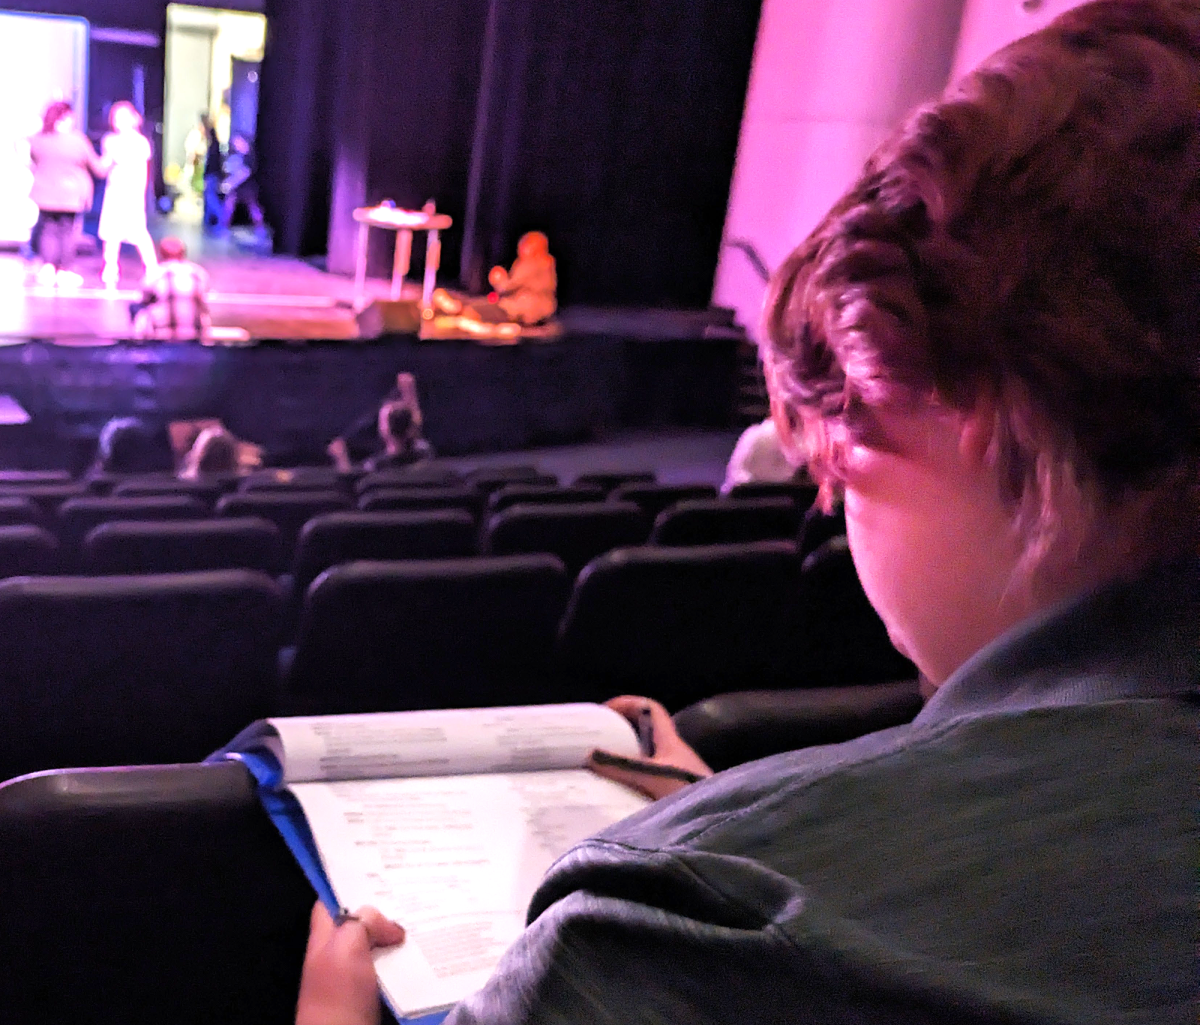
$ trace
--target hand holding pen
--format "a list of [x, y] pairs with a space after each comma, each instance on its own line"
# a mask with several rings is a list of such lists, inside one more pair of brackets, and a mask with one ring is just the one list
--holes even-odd
[[666, 708], [659, 703], [643, 697], [621, 696], [605, 703], [629, 720], [638, 733], [642, 757], [637, 759], [624, 758], [605, 751], [594, 751], [589, 763], [594, 772], [655, 798], [665, 797], [691, 783], [712, 775], [712, 771], [686, 742], [680, 737]]

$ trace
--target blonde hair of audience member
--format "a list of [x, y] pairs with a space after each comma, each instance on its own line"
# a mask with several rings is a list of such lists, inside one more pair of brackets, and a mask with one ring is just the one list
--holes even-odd
[[185, 457], [178, 477], [187, 480], [195, 480], [210, 474], [227, 474], [236, 472], [239, 468], [238, 443], [234, 436], [222, 427], [210, 426], [201, 431]]

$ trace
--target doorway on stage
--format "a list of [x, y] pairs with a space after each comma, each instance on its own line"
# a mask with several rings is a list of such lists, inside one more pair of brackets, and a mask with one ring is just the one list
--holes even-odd
[[210, 228], [220, 197], [209, 174], [206, 210], [206, 158], [209, 152], [201, 118], [209, 118], [223, 155], [228, 154], [231, 137], [240, 135], [253, 147], [257, 124], [259, 76], [266, 34], [266, 19], [262, 14], [171, 3], [167, 8], [166, 65], [162, 160], [164, 180], [175, 203], [169, 218], [175, 227], [199, 229], [208, 214]]

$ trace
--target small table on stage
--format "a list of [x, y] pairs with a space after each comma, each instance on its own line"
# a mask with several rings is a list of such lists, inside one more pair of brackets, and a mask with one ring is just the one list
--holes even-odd
[[440, 248], [439, 232], [449, 228], [453, 222], [449, 215], [382, 206], [357, 208], [353, 215], [359, 226], [357, 245], [354, 302], [355, 310], [365, 307], [365, 282], [369, 231], [372, 226], [397, 232], [390, 293], [390, 300], [400, 300], [404, 279], [410, 267], [413, 231], [427, 231], [426, 257], [421, 305], [423, 309], [429, 307], [436, 282], [436, 273], [440, 264]]

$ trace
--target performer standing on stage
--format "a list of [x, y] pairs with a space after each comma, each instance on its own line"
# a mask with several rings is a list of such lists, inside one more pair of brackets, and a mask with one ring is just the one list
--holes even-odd
[[154, 244], [147, 228], [146, 197], [150, 161], [152, 156], [150, 143], [141, 132], [142, 116], [130, 102], [122, 101], [113, 104], [110, 115], [111, 132], [105, 135], [102, 141], [103, 158], [109, 170], [99, 223], [99, 237], [103, 241], [104, 263], [102, 279], [106, 288], [115, 288], [119, 278], [119, 256], [122, 243], [127, 242], [136, 247], [143, 262], [146, 278], [150, 277], [158, 267]]
[[29, 140], [33, 177], [31, 198], [40, 211], [34, 232], [43, 266], [38, 270], [37, 280], [40, 285], [77, 289], [84, 280], [72, 269], [82, 229], [83, 214], [91, 207], [94, 193], [93, 175], [103, 178], [108, 170], [84, 134], [77, 129], [71, 103], [57, 100], [46, 109], [42, 131]]

